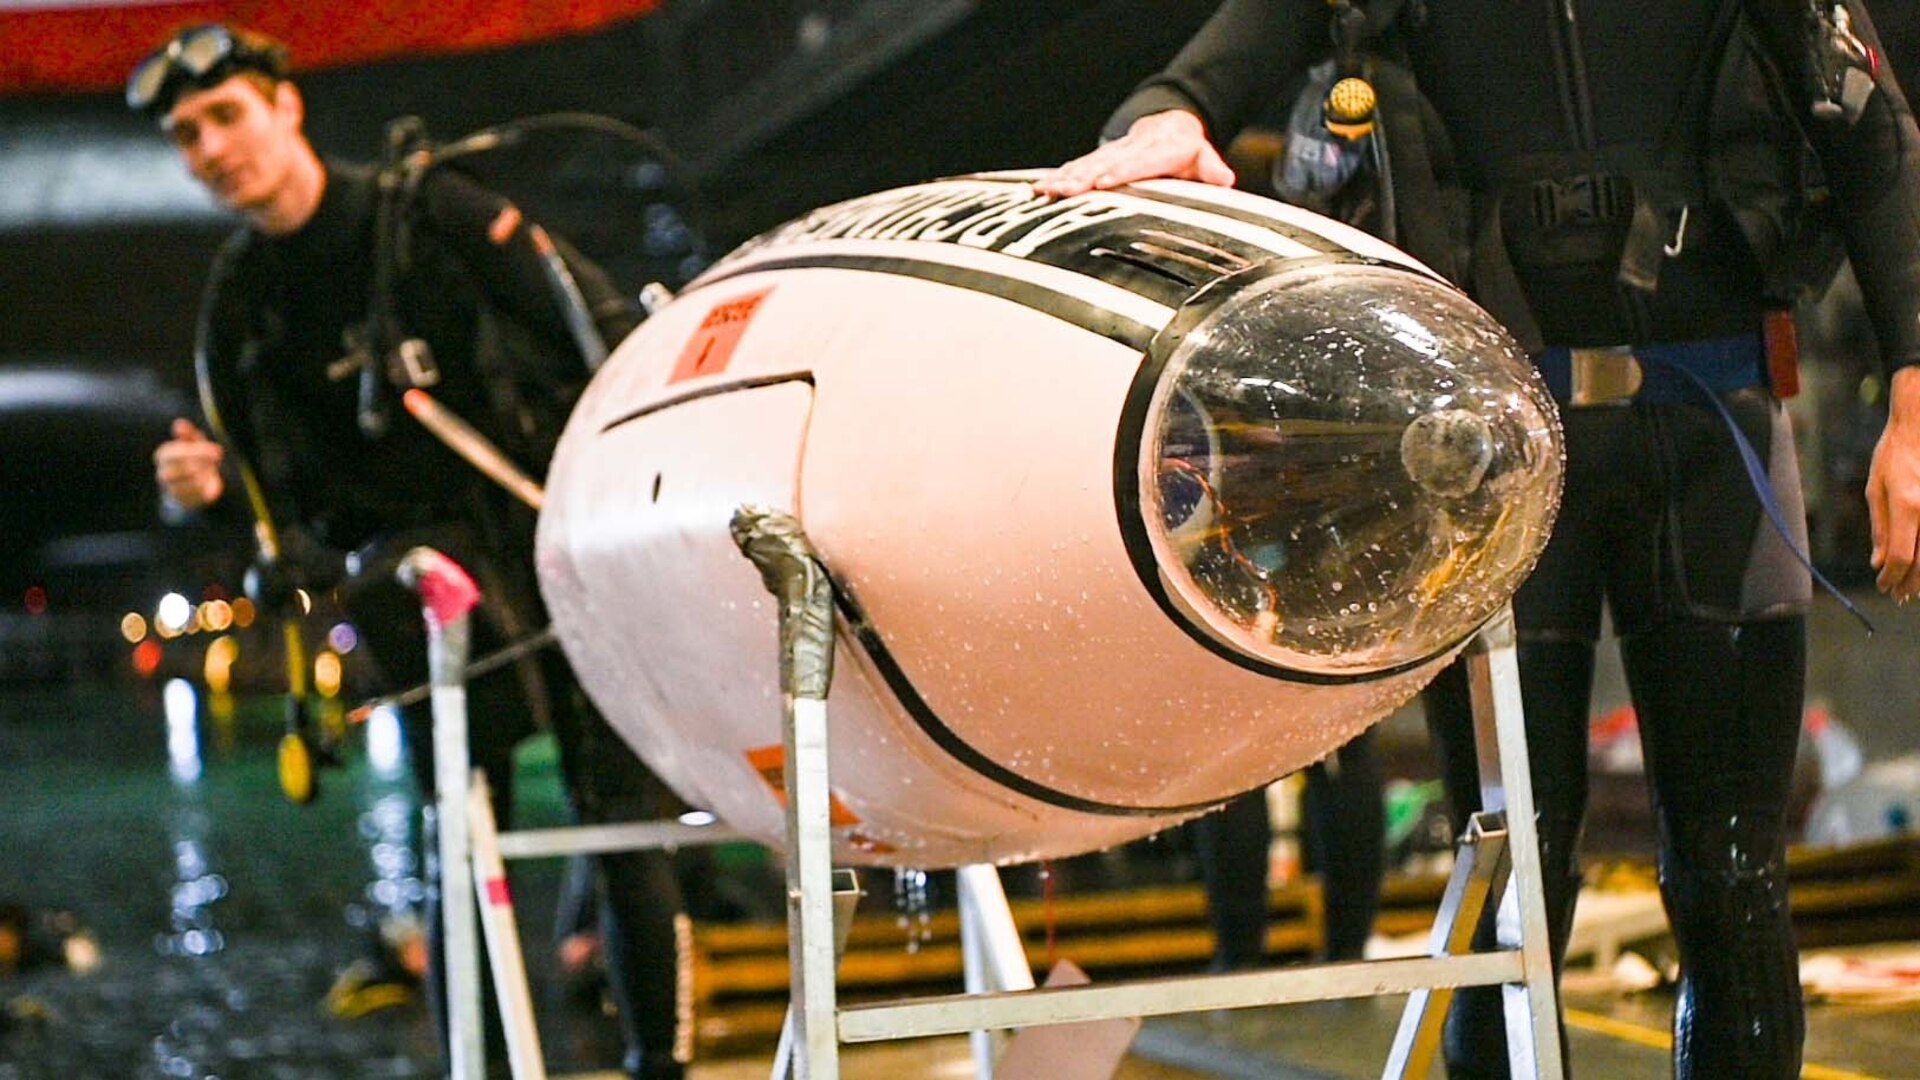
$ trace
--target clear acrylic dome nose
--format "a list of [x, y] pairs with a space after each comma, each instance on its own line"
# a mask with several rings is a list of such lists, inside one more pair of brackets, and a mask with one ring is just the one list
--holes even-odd
[[1455, 290], [1406, 269], [1368, 264], [1330, 263], [1253, 278], [1198, 318], [1168, 356], [1145, 415], [1139, 466], [1139, 506], [1163, 589], [1194, 631], [1257, 662], [1298, 673], [1359, 676], [1416, 663], [1459, 642], [1502, 605], [1531, 569], [1548, 536], [1558, 505], [1563, 449], [1556, 408], [1528, 360], [1492, 319]]

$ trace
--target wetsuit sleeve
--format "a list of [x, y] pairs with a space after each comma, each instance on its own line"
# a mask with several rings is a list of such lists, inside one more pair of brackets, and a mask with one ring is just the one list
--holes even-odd
[[1818, 154], [1840, 211], [1847, 246], [1888, 370], [1920, 363], [1920, 132], [1882, 49], [1865, 5], [1859, 0], [1845, 0], [1854, 33], [1872, 50], [1874, 91], [1855, 121], [1816, 119], [1811, 111], [1816, 99], [1824, 99], [1814, 67], [1813, 32], [1807, 21], [1809, 5], [1802, 0], [1744, 0], [1750, 19], [1780, 73], [1798, 120]]
[[1164, 70], [1144, 81], [1110, 118], [1101, 135], [1107, 139], [1120, 138], [1139, 117], [1170, 109], [1184, 109], [1199, 114], [1213, 143], [1223, 146], [1253, 117], [1299, 79], [1309, 65], [1330, 50], [1330, 18], [1326, 0], [1226, 0]]
[[[526, 328], [558, 342], [572, 343], [567, 314], [537, 243], [533, 226], [510, 201], [451, 170], [438, 170], [429, 177], [424, 191], [426, 215], [438, 240], [473, 274], [490, 300]], [[623, 296], [604, 271], [556, 237], [552, 239], [609, 350], [638, 324], [633, 305]]]

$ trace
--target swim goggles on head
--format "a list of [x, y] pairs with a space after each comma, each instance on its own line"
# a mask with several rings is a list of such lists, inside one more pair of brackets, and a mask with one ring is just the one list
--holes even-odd
[[211, 86], [241, 68], [261, 71], [276, 78], [286, 77], [286, 51], [277, 45], [261, 46], [251, 44], [223, 24], [207, 24], [183, 30], [135, 66], [126, 83], [125, 99], [130, 109], [152, 113], [171, 107], [172, 101], [185, 86]]

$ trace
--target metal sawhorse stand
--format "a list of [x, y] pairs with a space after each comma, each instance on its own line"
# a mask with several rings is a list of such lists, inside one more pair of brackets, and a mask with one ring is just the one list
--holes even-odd
[[[470, 767], [465, 683], [470, 641], [469, 614], [480, 594], [469, 576], [451, 560], [430, 548], [411, 551], [399, 566], [401, 581], [421, 594], [428, 631], [437, 820], [450, 1056], [448, 1075], [454, 1080], [480, 1080], [486, 1073], [480, 956], [482, 934], [501, 1013], [512, 1075], [517, 1080], [547, 1079], [516, 922], [504, 869], [504, 859], [590, 854], [715, 843], [738, 838], [726, 828], [659, 821], [498, 832], [485, 775]], [[470, 895], [478, 900], [477, 906], [457, 900]]]
[[[787, 827], [786, 855], [791, 1001], [773, 1080], [839, 1080], [839, 1044], [970, 1033], [981, 1080], [992, 1077], [993, 1030], [1403, 993], [1410, 994], [1383, 1076], [1423, 1079], [1436, 1059], [1442, 1023], [1454, 989], [1488, 985], [1503, 987], [1512, 1076], [1556, 1080], [1564, 1076], [1510, 613], [1494, 618], [1467, 647], [1484, 810], [1471, 820], [1436, 918], [1428, 957], [1292, 967], [1261, 972], [1141, 980], [1109, 985], [1037, 989], [996, 872], [985, 865], [960, 870], [961, 921], [968, 993], [845, 1007], [837, 1004], [836, 967], [858, 888], [834, 882], [829, 806], [827, 695], [833, 671], [834, 611], [830, 581], [795, 520], [785, 514], [744, 508], [734, 517], [733, 534], [779, 603]], [[474, 907], [450, 901], [472, 890], [479, 902], [516, 1080], [546, 1080], [502, 859], [712, 842], [732, 838], [723, 830], [657, 822], [497, 835], [483, 777], [470, 771], [466, 749], [467, 618], [478, 592], [458, 566], [432, 550], [418, 549], [401, 565], [402, 580], [421, 593], [429, 631], [441, 872], [453, 1079], [468, 1080], [485, 1074], [478, 934]], [[1470, 940], [1490, 897], [1500, 896], [1496, 950], [1473, 953]]]
[[[983, 866], [962, 871], [962, 929], [976, 935], [964, 948], [972, 992], [845, 1007], [837, 1005], [826, 699], [832, 674], [835, 616], [830, 580], [795, 519], [781, 512], [743, 507], [731, 522], [734, 539], [755, 564], [779, 606], [782, 687], [785, 706], [786, 859], [791, 987], [791, 1075], [799, 1080], [839, 1080], [839, 1044], [974, 1032], [979, 1075], [992, 1076], [980, 1031], [1401, 993], [1410, 996], [1383, 1075], [1390, 1078], [1424, 1078], [1435, 1059], [1447, 1005], [1458, 987], [1502, 986], [1512, 1076], [1556, 1080], [1564, 1075], [1511, 616], [1505, 611], [1480, 630], [1468, 651], [1484, 811], [1470, 822], [1437, 917], [1427, 957], [1292, 967], [1264, 972], [1151, 979], [1110, 985], [1033, 989], [1027, 960], [993, 871]], [[1500, 897], [1495, 951], [1472, 952], [1471, 940], [1489, 897]], [[785, 1055], [776, 1061], [774, 1080], [789, 1076]]]

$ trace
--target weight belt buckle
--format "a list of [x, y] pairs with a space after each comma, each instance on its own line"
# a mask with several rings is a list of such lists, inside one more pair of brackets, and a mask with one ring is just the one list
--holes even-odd
[[1628, 346], [1571, 349], [1571, 391], [1570, 402], [1571, 406], [1620, 405], [1628, 404], [1643, 385], [1642, 365], [1632, 354]]

